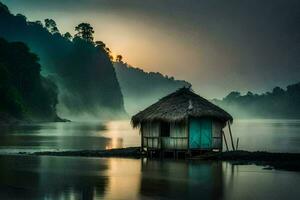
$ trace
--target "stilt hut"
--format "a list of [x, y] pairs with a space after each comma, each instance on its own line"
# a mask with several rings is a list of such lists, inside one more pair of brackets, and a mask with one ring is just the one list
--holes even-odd
[[148, 152], [159, 154], [168, 152], [172, 152], [174, 156], [180, 153], [189, 153], [215, 150], [220, 151], [222, 150], [223, 136], [223, 129], [227, 124], [232, 123], [233, 119], [231, 115], [219, 107], [191, 91], [191, 88], [182, 88], [168, 95], [144, 110], [133, 116], [131, 121], [134, 128], [140, 128], [141, 138], [141, 145], [142, 149]]

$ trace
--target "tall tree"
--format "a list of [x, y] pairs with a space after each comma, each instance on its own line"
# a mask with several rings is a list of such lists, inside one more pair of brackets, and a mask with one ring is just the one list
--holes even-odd
[[63, 34], [63, 37], [69, 40], [72, 40], [72, 36], [69, 32], [65, 32], [67, 33]]
[[54, 34], [54, 33], [58, 33], [59, 31], [57, 27], [57, 26], [56, 22], [52, 19], [45, 19], [45, 26], [49, 31], [50, 32]]
[[88, 23], [80, 23], [79, 25], [75, 27], [75, 31], [77, 31], [77, 32], [76, 36], [81, 38], [89, 42], [93, 42], [94, 38], [93, 39], [94, 30], [92, 26]]
[[111, 54], [111, 50], [107, 47], [105, 43], [101, 41], [96, 41], [95, 43], [96, 47], [102, 50], [105, 50], [103, 51], [107, 54], [111, 61], [113, 60], [113, 56]]
[[103, 48], [103, 49], [106, 48], [106, 44], [102, 41], [96, 41], [95, 43], [97, 48], [98, 47]]
[[117, 55], [116, 58], [116, 62], [122, 62], [123, 56], [121, 55]]

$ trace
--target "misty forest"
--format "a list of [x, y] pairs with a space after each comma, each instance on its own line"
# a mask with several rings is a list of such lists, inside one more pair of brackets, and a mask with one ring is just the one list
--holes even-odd
[[[191, 83], [176, 80], [172, 77], [165, 76], [157, 72], [145, 72], [141, 69], [132, 67], [124, 61], [121, 55], [112, 58], [110, 49], [101, 41], [94, 41], [93, 35], [94, 31], [92, 26], [87, 23], [81, 23], [73, 29], [78, 33], [73, 36], [69, 33], [60, 33], [54, 20], [45, 18], [44, 23], [40, 21], [30, 22], [21, 14], [13, 15], [5, 5], [0, 4], [0, 19], [1, 55], [1, 93], [2, 97], [1, 113], [17, 118], [41, 120], [55, 120], [59, 119], [58, 115], [64, 118], [71, 118], [75, 116], [96, 116], [104, 119], [125, 117], [156, 101], [163, 96], [181, 87], [191, 87]], [[274, 91], [259, 95], [248, 92], [245, 96], [237, 92], [233, 92], [221, 100], [213, 99], [214, 102], [232, 112], [234, 116], [243, 118], [247, 117], [254, 118], [278, 118], [282, 117], [291, 118], [299, 117], [300, 113], [299, 105], [300, 97], [299, 83], [287, 87], [287, 91], [275, 86]], [[8, 54], [6, 49], [14, 49], [13, 53]], [[41, 101], [44, 105], [36, 104]], [[295, 109], [287, 109], [291, 106]]]
[[[55, 105], [49, 105], [63, 117], [71, 118], [79, 114], [83, 116], [97, 116], [101, 118], [107, 119], [127, 116], [124, 106], [124, 98], [129, 112], [136, 111], [138, 108], [132, 108], [131, 104], [136, 105], [134, 100], [141, 91], [149, 91], [139, 100], [142, 106], [152, 102], [161, 96], [174, 91], [174, 89], [190, 85], [183, 81], [176, 81], [172, 78], [165, 77], [159, 73], [146, 73], [141, 70], [128, 67], [124, 63], [119, 55], [115, 63], [112, 59], [110, 49], [101, 41], [94, 41], [93, 36], [94, 31], [92, 26], [87, 23], [82, 23], [75, 27], [77, 33], [74, 37], [69, 33], [60, 33], [54, 20], [45, 18], [44, 25], [41, 21], [29, 22], [24, 15], [19, 14], [15, 15], [11, 14], [6, 6], [1, 3], [0, 12], [0, 26], [5, 28], [0, 28], [0, 36], [6, 40], [12, 42], [22, 42], [24, 47], [28, 46], [28, 51], [32, 52], [37, 55], [35, 62], [42, 64], [41, 71], [42, 77], [49, 82], [51, 82], [56, 89], [53, 95], [56, 100]], [[24, 63], [20, 67], [19, 73], [23, 73], [23, 76], [27, 76], [30, 72], [25, 70], [28, 66]], [[23, 57], [15, 55], [15, 58], [22, 62]], [[1, 111], [8, 114], [12, 113], [4, 110]], [[38, 94], [35, 93], [34, 97], [39, 98]], [[140, 81], [144, 84], [135, 84]], [[47, 117], [50, 120], [53, 114]], [[147, 83], [154, 83], [151, 86]], [[21, 115], [12, 115], [16, 117]]]
[[221, 100], [215, 99], [212, 100], [213, 102], [227, 110], [235, 116], [241, 118], [264, 118], [268, 119], [281, 118], [287, 118], [298, 119], [300, 116], [300, 81], [299, 83], [288, 85], [286, 89], [279, 87], [275, 87], [272, 91], [261, 94], [256, 94], [249, 91], [247, 94], [243, 95], [239, 92], [235, 91], [229, 94]]
[[[0, 28], [0, 36], [9, 41], [18, 41], [26, 44], [32, 53], [37, 54], [35, 62], [39, 59], [41, 66], [41, 73], [58, 86], [58, 100], [59, 102], [58, 111], [64, 113], [63, 116], [74, 115], [79, 113], [84, 114], [96, 115], [100, 113], [104, 117], [111, 117], [119, 114], [120, 116], [125, 114], [122, 95], [119, 84], [116, 78], [113, 66], [109, 56], [109, 52], [103, 43], [93, 42], [93, 29], [88, 23], [81, 23], [76, 27], [77, 33], [73, 40], [69, 34], [60, 34], [55, 22], [50, 19], [45, 19], [45, 26], [40, 22], [31, 22], [27, 21], [25, 16], [19, 14], [15, 16], [10, 13], [6, 6], [1, 5], [0, 16], [0, 26], [5, 28]], [[18, 73], [22, 73], [25, 77], [31, 72], [27, 70], [25, 63], [19, 67], [25, 67]], [[18, 57], [17, 55], [13, 58], [22, 62], [23, 57]], [[111, 116], [106, 115], [111, 114]]]

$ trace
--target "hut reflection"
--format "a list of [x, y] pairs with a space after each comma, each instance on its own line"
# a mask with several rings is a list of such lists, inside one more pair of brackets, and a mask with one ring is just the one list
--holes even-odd
[[222, 199], [223, 195], [223, 170], [222, 163], [220, 162], [193, 162], [189, 164], [189, 189], [194, 192], [193, 193], [189, 193], [189, 198], [192, 199], [196, 196], [200, 196], [204, 198], [205, 199]]
[[223, 195], [223, 174], [222, 163], [198, 162], [172, 161], [142, 160], [142, 172], [140, 194], [144, 197], [154, 198], [157, 197], [164, 197], [170, 199], [193, 199], [197, 198], [206, 199], [221, 199]]

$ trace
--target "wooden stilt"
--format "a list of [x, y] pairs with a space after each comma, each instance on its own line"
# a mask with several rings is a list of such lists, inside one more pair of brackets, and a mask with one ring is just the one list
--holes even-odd
[[227, 152], [228, 151], [229, 151], [227, 140], [225, 134], [223, 130], [222, 129], [222, 133], [225, 143]]
[[235, 149], [233, 141], [232, 132], [231, 131], [230, 122], [228, 122], [228, 126], [231, 140], [232, 148], [234, 152], [235, 150]]
[[144, 147], [144, 143], [143, 139], [144, 141], [143, 134], [143, 130], [141, 126], [141, 132], [140, 130], [141, 138], [141, 151], [143, 154]]

